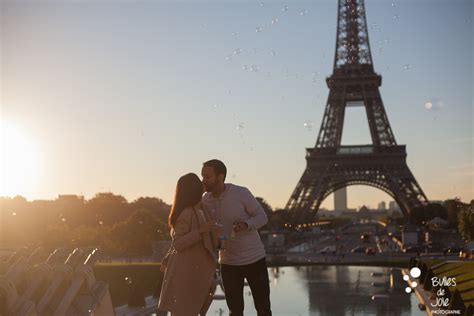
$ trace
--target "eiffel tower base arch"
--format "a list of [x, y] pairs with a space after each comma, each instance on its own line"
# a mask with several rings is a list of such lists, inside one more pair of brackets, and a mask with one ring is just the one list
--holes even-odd
[[406, 163], [406, 150], [404, 146], [378, 147], [370, 146], [341, 146], [337, 148], [307, 148], [307, 166], [298, 184], [286, 205], [286, 209], [291, 210], [293, 214], [294, 223], [302, 223], [312, 221], [324, 199], [338, 189], [351, 185], [368, 185], [384, 191], [394, 199], [399, 206], [406, 222], [410, 222], [410, 214], [413, 209], [427, 203], [427, 199]]

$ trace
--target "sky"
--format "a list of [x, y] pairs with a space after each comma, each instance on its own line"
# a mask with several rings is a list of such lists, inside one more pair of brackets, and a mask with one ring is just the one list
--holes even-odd
[[[332, 72], [336, 36], [337, 0], [293, 1], [256, 1], [48, 0], [0, 0], [0, 65], [1, 153], [0, 196], [22, 195], [28, 199], [54, 199], [60, 194], [79, 194], [91, 199], [98, 191], [124, 195], [130, 202], [141, 196], [156, 196], [171, 204], [177, 179], [190, 171], [199, 174], [203, 162], [216, 157], [224, 161], [228, 169], [227, 182], [244, 185], [275, 208], [284, 207], [306, 166], [305, 148], [314, 147], [321, 123], [329, 90], [324, 81]], [[469, 0], [366, 0], [365, 5], [374, 70], [382, 76], [381, 95], [397, 144], [407, 146], [407, 164], [428, 198], [435, 201], [459, 196], [465, 202], [474, 198], [473, 135], [473, 2]], [[371, 144], [368, 124], [362, 107], [346, 109], [342, 144]], [[377, 206], [378, 202], [392, 200], [385, 192], [368, 186], [349, 186], [348, 207]], [[333, 209], [332, 194], [321, 206]]]

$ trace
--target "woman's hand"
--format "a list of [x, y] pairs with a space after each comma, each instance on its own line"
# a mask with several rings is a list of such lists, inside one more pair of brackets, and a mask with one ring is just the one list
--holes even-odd
[[199, 228], [199, 232], [202, 233], [213, 231], [216, 231], [218, 228], [217, 223], [214, 221], [209, 221], [207, 222]]

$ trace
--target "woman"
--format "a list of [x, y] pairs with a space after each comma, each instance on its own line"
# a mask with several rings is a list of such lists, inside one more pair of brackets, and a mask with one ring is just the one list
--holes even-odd
[[217, 243], [214, 232], [218, 227], [214, 221], [210, 220], [210, 216], [201, 207], [201, 199], [203, 192], [203, 186], [198, 176], [192, 172], [181, 177], [177, 183], [173, 205], [169, 214], [168, 223], [171, 229], [172, 245], [170, 254], [168, 258], [159, 301], [158, 309], [170, 311], [172, 316], [188, 316], [205, 315], [212, 301], [213, 294], [211, 290], [213, 283], [213, 277], [217, 264], [217, 255], [216, 251]]

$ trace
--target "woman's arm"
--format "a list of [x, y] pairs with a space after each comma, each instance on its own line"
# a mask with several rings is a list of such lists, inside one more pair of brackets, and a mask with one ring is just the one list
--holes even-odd
[[190, 208], [184, 210], [177, 219], [175, 224], [174, 231], [173, 241], [174, 247], [178, 252], [184, 249], [193, 245], [201, 240], [201, 233], [197, 230], [192, 230], [192, 224], [193, 210]]

